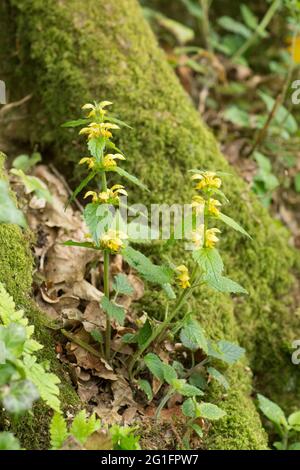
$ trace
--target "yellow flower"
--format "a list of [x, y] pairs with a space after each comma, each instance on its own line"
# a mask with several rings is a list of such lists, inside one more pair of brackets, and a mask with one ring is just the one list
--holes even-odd
[[208, 212], [212, 215], [216, 217], [218, 217], [220, 214], [220, 210], [217, 208], [220, 207], [222, 204], [218, 200], [211, 198], [208, 201]]
[[123, 240], [128, 239], [127, 235], [122, 232], [110, 229], [101, 237], [100, 242], [102, 248], [110, 250], [112, 253], [116, 253], [122, 248], [124, 244]]
[[94, 191], [89, 191], [85, 194], [84, 199], [88, 197], [92, 196], [92, 201], [95, 203], [108, 203], [117, 204], [119, 201], [119, 195], [122, 195], [127, 196], [128, 194], [123, 185], [117, 184], [113, 186], [105, 191], [99, 192], [98, 194]]
[[220, 188], [222, 183], [221, 178], [217, 177], [215, 173], [207, 171], [208, 172], [203, 172], [195, 174], [192, 176], [192, 180], [199, 180], [199, 181], [196, 186], [197, 191], [198, 190], [214, 188]]
[[102, 108], [106, 108], [104, 107], [111, 105], [114, 103], [107, 101], [103, 101], [99, 103], [97, 103], [94, 105], [90, 103], [88, 103], [82, 106], [82, 110], [90, 110], [90, 111], [87, 117], [89, 118], [96, 117], [97, 112], [98, 114], [103, 116], [106, 112], [107, 111]]
[[107, 122], [103, 123], [99, 123], [91, 122], [88, 127], [82, 128], [79, 133], [80, 135], [84, 134], [88, 135], [88, 139], [96, 138], [100, 137], [104, 137], [108, 138], [112, 137], [112, 133], [109, 131], [112, 129], [120, 129], [118, 125]]
[[83, 158], [79, 161], [79, 165], [87, 163], [89, 169], [95, 168], [94, 167], [96, 163], [96, 159], [95, 158], [85, 157]]
[[205, 199], [201, 196], [195, 195], [197, 196], [193, 196], [192, 201], [192, 207], [199, 208], [200, 206], [202, 209], [205, 203]]
[[198, 229], [191, 232], [191, 239], [194, 245], [195, 245], [195, 249], [197, 249], [203, 246], [204, 232], [204, 224], [200, 225]]
[[103, 162], [103, 167], [106, 168], [118, 166], [115, 160], [125, 160], [125, 158], [123, 155], [119, 154], [108, 154], [104, 157]]
[[181, 265], [175, 268], [178, 273], [177, 280], [181, 288], [185, 289], [189, 287], [190, 287], [190, 281], [189, 283], [190, 278], [189, 274], [188, 269], [185, 265]]
[[219, 229], [215, 228], [210, 228], [212, 229], [207, 229], [205, 235], [205, 246], [208, 248], [213, 248], [215, 245], [219, 240], [219, 239], [216, 235], [217, 233], [221, 233], [221, 231]]

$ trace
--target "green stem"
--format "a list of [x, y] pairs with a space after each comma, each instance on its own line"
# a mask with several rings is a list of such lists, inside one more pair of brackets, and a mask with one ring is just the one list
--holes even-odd
[[[109, 269], [110, 257], [109, 252], [108, 250], [104, 250], [104, 292], [105, 296], [109, 299], [110, 294], [109, 281]], [[106, 322], [105, 343], [105, 351], [106, 359], [109, 360], [110, 358], [111, 335], [111, 326], [110, 319], [107, 313], [106, 314]]]
[[[135, 352], [129, 365], [129, 375], [132, 379], [132, 374], [133, 368], [135, 364], [140, 357], [149, 346], [153, 342], [159, 337], [163, 337], [163, 335], [166, 329], [170, 324], [172, 320], [192, 293], [193, 289], [193, 283], [190, 288], [183, 290], [177, 301], [171, 314], [153, 331], [151, 335], [145, 343]], [[198, 269], [198, 265], [196, 265], [192, 274], [191, 278], [192, 284], [195, 279], [197, 274]]]
[[202, 9], [202, 28], [203, 38], [205, 42], [206, 47], [209, 52], [213, 53], [213, 48], [210, 39], [210, 32], [209, 13], [209, 9], [208, 0], [200, 0], [200, 5]]
[[233, 56], [232, 59], [235, 60], [239, 59], [251, 46], [256, 39], [259, 34], [265, 31], [265, 30], [269, 24], [276, 12], [281, 6], [282, 2], [282, 0], [275, 0], [270, 6], [262, 20], [257, 27], [253, 33], [251, 37], [249, 37]]
[[168, 401], [174, 393], [174, 391], [171, 387], [165, 396], [161, 401], [158, 407], [157, 408], [155, 415], [155, 418], [158, 422], [160, 415], [160, 414], [162, 410]]

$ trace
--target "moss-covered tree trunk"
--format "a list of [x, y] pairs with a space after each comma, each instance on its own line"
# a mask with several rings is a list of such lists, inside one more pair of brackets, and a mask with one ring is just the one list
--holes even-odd
[[[79, 399], [71, 383], [67, 369], [57, 360], [56, 356], [54, 339], [46, 325], [45, 318], [31, 299], [30, 295], [32, 282], [33, 260], [30, 248], [30, 239], [33, 235], [28, 232], [24, 233], [17, 225], [0, 223], [0, 281], [15, 301], [17, 308], [23, 308], [29, 321], [35, 328], [35, 337], [44, 347], [39, 353], [39, 361], [49, 361], [49, 365], [52, 371], [57, 374], [61, 381], [60, 386], [60, 398], [63, 410], [75, 410], [79, 404]], [[46, 405], [40, 401], [35, 404], [33, 414], [27, 413], [22, 419], [12, 421], [8, 426], [8, 420], [0, 409], [0, 431], [4, 429], [12, 431], [20, 440], [22, 446], [27, 449], [49, 449], [49, 435], [48, 431], [50, 419], [53, 413]], [[0, 180], [5, 178], [3, 165], [5, 159], [0, 152]]]
[[[84, 156], [83, 144], [78, 143], [77, 131], [59, 128], [59, 124], [78, 115], [81, 104], [93, 100], [109, 99], [115, 103], [115, 111], [132, 126], [134, 130], [122, 131], [119, 143], [128, 155], [127, 169], [135, 172], [150, 188], [152, 202], [190, 202], [192, 190], [187, 170], [197, 167], [228, 171], [228, 166], [210, 132], [206, 129], [168, 64], [141, 12], [137, 0], [42, 0], [2, 0], [0, 7], [0, 54], [1, 72], [6, 79], [11, 101], [32, 93], [28, 115], [22, 126], [23, 139], [39, 144], [62, 168]], [[299, 372], [291, 363], [289, 349], [292, 340], [300, 334], [294, 315], [296, 307], [293, 298], [296, 279], [292, 273], [300, 259], [289, 246], [289, 235], [278, 223], [273, 221], [241, 179], [230, 169], [232, 176], [225, 181], [225, 188], [231, 200], [228, 213], [244, 225], [253, 237], [253, 241], [244, 240], [239, 236], [225, 231], [221, 248], [231, 277], [242, 283], [249, 292], [249, 298], [232, 300], [226, 296], [204, 292], [194, 295], [193, 304], [209, 334], [216, 338], [226, 337], [240, 342], [245, 346], [256, 377], [257, 389], [290, 406], [296, 401]], [[215, 398], [223, 400], [222, 407], [228, 411], [228, 417], [214, 428], [207, 446], [211, 448], [264, 448], [265, 438], [251, 396], [251, 378], [244, 363], [232, 369], [228, 376], [233, 385], [225, 399], [218, 390]], [[147, 310], [155, 309], [156, 296], [148, 294]], [[135, 198], [141, 201], [149, 201], [149, 195], [135, 192]], [[182, 261], [183, 252], [176, 252], [177, 259]]]

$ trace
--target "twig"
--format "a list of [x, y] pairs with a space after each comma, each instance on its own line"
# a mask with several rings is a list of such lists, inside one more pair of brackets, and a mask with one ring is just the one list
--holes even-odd
[[[65, 179], [58, 171], [52, 163], [49, 166], [51, 170], [55, 175], [62, 183], [67, 191], [70, 197], [73, 193], [73, 192]], [[82, 212], [84, 211], [84, 209], [83, 207], [77, 199], [76, 197], [73, 202], [74, 202], [78, 209]]]
[[18, 101], [10, 103], [4, 106], [0, 111], [0, 117], [2, 120], [2, 116], [3, 116], [9, 111], [12, 109], [13, 109], [22, 105], [28, 101], [32, 98], [32, 94], [26, 96], [25, 97]]
[[61, 329], [61, 333], [67, 338], [71, 341], [89, 352], [95, 356], [101, 359], [103, 359], [103, 357], [100, 352], [95, 349], [91, 346], [82, 340], [76, 337], [77, 336], [69, 332], [64, 329]]

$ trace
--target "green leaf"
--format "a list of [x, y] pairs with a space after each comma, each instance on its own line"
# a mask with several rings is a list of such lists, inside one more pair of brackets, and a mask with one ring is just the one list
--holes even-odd
[[198, 321], [190, 317], [185, 321], [183, 328], [182, 327], [180, 334], [180, 339], [183, 345], [187, 348], [193, 351], [200, 349], [206, 353], [208, 352], [208, 347], [204, 332]]
[[257, 396], [258, 400], [258, 406], [259, 408], [266, 417], [272, 422], [280, 426], [285, 426], [283, 427], [288, 428], [288, 424], [285, 415], [283, 411], [278, 405], [262, 395], [258, 394]]
[[128, 344], [138, 343], [137, 342], [137, 334], [127, 333], [126, 334], [122, 336], [122, 342]]
[[230, 122], [239, 127], [251, 128], [251, 121], [249, 113], [245, 111], [234, 105], [232, 105], [227, 108], [224, 113], [224, 119]]
[[227, 390], [231, 387], [230, 386], [225, 376], [216, 369], [212, 367], [208, 367], [207, 372], [208, 370], [209, 375], [216, 380], [221, 385]]
[[111, 210], [109, 205], [105, 204], [101, 205], [94, 203], [90, 203], [85, 206], [84, 213], [84, 219], [89, 230], [89, 232], [95, 242], [98, 243], [99, 239], [104, 232], [108, 231], [112, 224], [113, 218], [113, 214]]
[[126, 295], [131, 295], [134, 291], [134, 290], [128, 279], [128, 278], [125, 274], [121, 273], [120, 273], [114, 277], [113, 289], [114, 289], [116, 293]]
[[126, 262], [133, 268], [137, 271], [149, 282], [161, 285], [167, 284], [171, 282], [173, 276], [173, 272], [170, 268], [163, 266], [158, 266], [152, 263], [148, 258], [138, 251], [129, 246], [128, 246], [122, 250], [122, 254]]
[[184, 415], [191, 418], [195, 418], [197, 417], [196, 412], [196, 405], [193, 399], [192, 398], [188, 398], [188, 399], [184, 401], [181, 408]]
[[202, 402], [198, 407], [200, 414], [201, 417], [207, 419], [211, 421], [218, 420], [222, 418], [226, 415], [226, 412], [221, 409], [217, 406], [213, 404], [209, 403], [206, 403]]
[[125, 122], [109, 114], [107, 114], [105, 120], [118, 125], [121, 127], [127, 127], [125, 128], [133, 129], [132, 127]]
[[24, 350], [24, 346], [26, 339], [26, 332], [25, 328], [21, 325], [16, 323], [11, 323], [5, 327], [0, 325], [0, 339], [3, 343], [5, 347], [8, 356], [7, 357], [12, 359], [17, 358], [22, 354]]
[[138, 384], [141, 389], [146, 395], [149, 402], [151, 402], [153, 398], [153, 394], [152, 389], [150, 384], [147, 380], [141, 379], [139, 379], [138, 382]]
[[300, 442], [296, 442], [296, 443], [291, 444], [288, 449], [288, 450], [297, 451], [295, 450], [300, 450]]
[[255, 31], [259, 23], [257, 18], [246, 4], [242, 4], [240, 7], [241, 12], [243, 19], [248, 27]]
[[230, 217], [222, 213], [220, 213], [218, 217], [218, 219], [219, 219], [232, 228], [237, 231], [241, 233], [251, 239], [252, 238], [246, 231], [243, 227], [242, 227], [235, 221]]
[[124, 322], [125, 318], [125, 311], [123, 307], [117, 305], [111, 301], [105, 296], [104, 296], [101, 301], [101, 305], [104, 311], [108, 314], [109, 318], [115, 320], [122, 326]]
[[164, 381], [164, 375], [163, 364], [159, 357], [155, 354], [153, 353], [149, 353], [144, 357], [144, 361], [146, 365], [150, 371], [156, 378], [162, 382]]
[[136, 336], [139, 347], [142, 347], [147, 341], [150, 337], [152, 333], [152, 328], [150, 323], [149, 320], [146, 320], [146, 321]]
[[218, 24], [223, 28], [228, 31], [241, 36], [247, 39], [252, 35], [252, 34], [251, 30], [241, 23], [228, 16], [222, 16], [222, 17], [218, 19]]
[[50, 439], [51, 449], [54, 450], [59, 450], [63, 445], [69, 434], [68, 433], [66, 422], [64, 418], [61, 414], [56, 412], [53, 416], [50, 425]]
[[39, 398], [39, 394], [35, 386], [31, 381], [27, 380], [21, 380], [23, 381], [12, 382], [8, 388], [5, 392], [2, 397], [3, 406], [9, 413], [17, 415], [23, 413], [28, 410], [32, 408], [33, 402]]
[[77, 196], [89, 183], [95, 176], [96, 174], [96, 172], [90, 172], [85, 179], [84, 178], [74, 191], [70, 197], [66, 205], [67, 208], [74, 200], [75, 200]]
[[36, 357], [25, 354], [24, 357], [24, 366], [27, 378], [36, 386], [42, 399], [46, 402], [47, 405], [55, 411], [60, 412], [59, 389], [57, 385], [61, 380], [54, 374], [46, 371], [44, 367], [36, 362], [37, 361]]
[[125, 178], [135, 185], [139, 187], [144, 190], [149, 191], [149, 190], [138, 178], [133, 175], [132, 175], [122, 168], [117, 166], [115, 168], [114, 166], [111, 170], [117, 173], [121, 176]]
[[[277, 109], [274, 118], [275, 123], [279, 126], [284, 128], [291, 136], [296, 133], [298, 129], [298, 125], [296, 120], [292, 114], [281, 104]], [[275, 99], [267, 94], [260, 90], [258, 93], [261, 98], [264, 102], [267, 108], [268, 112], [271, 112], [274, 108], [275, 103]]]
[[164, 28], [170, 32], [177, 40], [180, 44], [185, 44], [188, 42], [193, 40], [195, 35], [193, 29], [190, 28], [179, 22], [160, 14], [156, 16], [156, 18], [157, 22]]
[[21, 450], [20, 444], [18, 440], [12, 433], [8, 432], [0, 432], [0, 451], [3, 450]]
[[203, 436], [203, 429], [198, 424], [194, 423], [192, 423], [191, 425], [190, 423], [190, 428], [192, 428], [201, 439]]
[[162, 287], [166, 294], [168, 298], [168, 299], [172, 300], [176, 299], [176, 295], [173, 289], [169, 283], [165, 283], [167, 284], [163, 284]]
[[248, 294], [248, 292], [240, 285], [234, 281], [230, 279], [223, 276], [212, 276], [208, 275], [203, 277], [203, 279], [207, 284], [207, 285], [220, 292], [227, 293], [241, 293]]
[[24, 173], [26, 173], [33, 167], [42, 160], [41, 155], [40, 153], [36, 152], [34, 152], [30, 157], [27, 155], [20, 155], [13, 160], [12, 167], [17, 169], [18, 170], [23, 170]]
[[173, 385], [174, 380], [177, 380], [177, 374], [174, 368], [168, 364], [162, 363], [163, 372], [164, 378], [167, 383], [171, 385]]
[[62, 243], [62, 244], [66, 246], [72, 246], [85, 248], [90, 249], [100, 250], [101, 249], [91, 242], [78, 242], [70, 240], [68, 240]]
[[0, 223], [6, 223], [15, 224], [20, 226], [24, 228], [27, 224], [24, 216], [22, 212], [16, 207], [15, 203], [11, 197], [8, 185], [6, 181], [0, 180], [0, 205], [1, 209], [0, 214]]
[[103, 341], [103, 337], [102, 332], [97, 329], [95, 329], [90, 332], [90, 333], [92, 337], [97, 343], [101, 344], [105, 341]]
[[214, 248], [202, 248], [199, 250], [193, 251], [193, 257], [194, 259], [202, 269], [204, 273], [212, 277], [218, 278], [221, 274], [224, 268], [224, 265], [221, 257], [218, 251]]
[[293, 413], [288, 417], [288, 424], [294, 429], [298, 432], [300, 432], [300, 411], [297, 411]]
[[74, 436], [81, 444], [84, 444], [88, 437], [96, 431], [100, 429], [101, 425], [101, 421], [96, 418], [95, 414], [92, 414], [90, 418], [87, 418], [86, 411], [82, 409], [75, 417], [71, 426], [70, 430], [70, 434]]
[[62, 124], [61, 127], [68, 127], [66, 128], [73, 127], [77, 127], [89, 124], [91, 121], [91, 119], [86, 119], [82, 118], [80, 119], [68, 121]]
[[238, 361], [245, 353], [245, 349], [235, 344], [225, 340], [221, 340], [216, 344], [214, 345], [210, 343], [209, 346], [208, 355], [215, 358], [219, 359], [231, 365]]
[[88, 148], [92, 156], [95, 157], [98, 162], [99, 162], [103, 151], [105, 147], [106, 142], [106, 138], [102, 137], [96, 137], [98, 138], [93, 138], [88, 140]]
[[15, 175], [19, 177], [21, 180], [26, 189], [27, 193], [31, 193], [34, 192], [38, 198], [43, 199], [50, 203], [52, 202], [52, 196], [49, 191], [45, 183], [38, 178], [34, 176], [30, 176], [25, 174], [22, 170], [15, 169], [11, 169], [10, 172]]
[[203, 391], [196, 387], [187, 383], [186, 380], [182, 379], [174, 379], [172, 383], [172, 387], [182, 395], [185, 396], [191, 397], [204, 395]]

